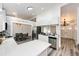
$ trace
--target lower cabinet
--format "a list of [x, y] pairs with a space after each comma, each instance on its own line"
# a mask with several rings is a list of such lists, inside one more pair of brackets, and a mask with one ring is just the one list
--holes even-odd
[[39, 34], [39, 40], [43, 41], [48, 43], [48, 36]]
[[39, 40], [52, 44], [51, 47], [56, 49], [57, 43], [57, 38], [52, 36], [50, 37], [51, 36], [42, 35], [40, 34], [39, 36]]

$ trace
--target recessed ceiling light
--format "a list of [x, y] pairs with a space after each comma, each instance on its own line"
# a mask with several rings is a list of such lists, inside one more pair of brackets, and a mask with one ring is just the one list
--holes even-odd
[[41, 8], [41, 10], [44, 10], [44, 8]]
[[3, 10], [1, 9], [0, 9], [1, 12]]
[[31, 7], [27, 7], [28, 12], [29, 11], [34, 9]]
[[11, 13], [15, 16], [17, 16], [16, 12]]

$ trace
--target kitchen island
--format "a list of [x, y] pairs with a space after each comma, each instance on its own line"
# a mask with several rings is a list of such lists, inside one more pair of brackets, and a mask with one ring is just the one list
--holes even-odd
[[[5, 40], [5, 43], [3, 45], [4, 47], [1, 47], [4, 48], [4, 51], [2, 52], [4, 56], [47, 56], [48, 55], [48, 50], [51, 44], [44, 42], [40, 40], [33, 40], [34, 41], [26, 42], [26, 43], [20, 44], [18, 45], [16, 43], [13, 38], [8, 38]], [[4, 45], [6, 43], [6, 45]], [[8, 41], [8, 42], [7, 41]], [[10, 43], [9, 42], [10, 42]], [[1, 49], [1, 48], [0, 49]]]
[[52, 36], [54, 35], [45, 35], [39, 34], [39, 39], [37, 40], [40, 40], [44, 42], [50, 43], [52, 48], [56, 49], [57, 47], [57, 43], [58, 35]]

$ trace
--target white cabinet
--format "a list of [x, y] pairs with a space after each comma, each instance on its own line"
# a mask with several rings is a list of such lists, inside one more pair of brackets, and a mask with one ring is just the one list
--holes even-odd
[[4, 11], [0, 11], [0, 32], [5, 30], [5, 25], [6, 19], [5, 12]]
[[39, 34], [39, 40], [43, 41], [48, 43], [48, 36], [43, 35]]

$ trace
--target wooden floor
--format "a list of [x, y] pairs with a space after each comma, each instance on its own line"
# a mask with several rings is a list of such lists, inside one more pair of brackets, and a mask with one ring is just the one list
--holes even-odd
[[75, 45], [75, 41], [72, 39], [68, 39], [62, 38], [61, 41], [61, 48], [58, 50], [53, 50], [53, 53], [52, 51], [51, 56], [79, 56], [79, 51], [76, 47]]

